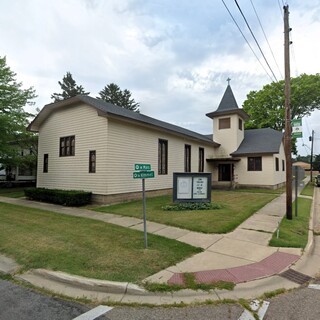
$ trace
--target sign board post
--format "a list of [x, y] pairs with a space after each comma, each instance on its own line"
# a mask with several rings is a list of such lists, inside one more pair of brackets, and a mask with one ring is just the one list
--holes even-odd
[[133, 179], [142, 179], [142, 187], [143, 207], [143, 213], [144, 233], [144, 244], [145, 250], [148, 246], [147, 235], [146, 214], [146, 205], [145, 184], [145, 179], [148, 178], [154, 178], [154, 171], [151, 171], [151, 165], [149, 164], [134, 164], [134, 170], [137, 170], [133, 172]]
[[298, 168], [299, 170], [298, 166], [295, 166], [295, 174], [294, 172], [295, 176], [295, 215], [297, 218], [298, 214]]

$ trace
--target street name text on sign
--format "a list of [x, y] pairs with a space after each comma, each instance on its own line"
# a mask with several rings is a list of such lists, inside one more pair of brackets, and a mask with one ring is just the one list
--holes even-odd
[[149, 164], [135, 164], [134, 166], [134, 170], [139, 171], [147, 171], [151, 170], [151, 165]]
[[154, 171], [136, 171], [138, 172], [133, 172], [133, 178], [135, 179], [139, 179], [154, 178]]

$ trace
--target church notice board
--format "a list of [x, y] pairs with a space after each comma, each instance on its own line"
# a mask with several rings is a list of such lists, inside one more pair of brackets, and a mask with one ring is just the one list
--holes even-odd
[[173, 173], [173, 202], [211, 202], [211, 173]]

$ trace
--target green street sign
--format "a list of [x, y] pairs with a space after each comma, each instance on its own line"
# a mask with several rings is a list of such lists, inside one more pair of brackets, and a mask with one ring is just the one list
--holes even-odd
[[136, 172], [133, 172], [133, 179], [139, 179], [154, 178], [154, 171], [140, 171]]
[[302, 119], [295, 119], [291, 121], [292, 129], [292, 137], [295, 138], [302, 138]]
[[149, 164], [134, 164], [134, 170], [139, 171], [146, 171], [151, 170], [151, 165]]
[[302, 138], [303, 134], [302, 136], [302, 132], [293, 132], [292, 135], [293, 138]]
[[302, 119], [293, 119], [291, 122], [292, 127], [301, 127], [302, 125]]

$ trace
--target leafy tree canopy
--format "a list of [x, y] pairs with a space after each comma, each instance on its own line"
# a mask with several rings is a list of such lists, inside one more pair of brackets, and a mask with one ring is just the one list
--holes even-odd
[[88, 95], [90, 93], [85, 91], [82, 85], [78, 86], [73, 78], [71, 73], [67, 72], [65, 76], [63, 78], [62, 82], [58, 81], [59, 84], [62, 90], [62, 93], [54, 93], [51, 95], [51, 99], [53, 99], [55, 103], [56, 102], [70, 98], [80, 94], [84, 95]]
[[23, 90], [21, 82], [17, 82], [15, 73], [6, 65], [6, 57], [0, 57], [0, 126], [1, 130], [0, 141], [0, 167], [15, 166], [24, 161], [21, 156], [21, 148], [31, 149], [35, 138], [33, 134], [26, 131], [26, 127], [28, 124], [28, 120], [32, 115], [24, 110], [25, 106], [34, 104], [33, 99], [36, 98], [35, 90], [31, 87]]
[[295, 162], [301, 161], [302, 162], [310, 163], [310, 160], [311, 156], [309, 155], [304, 156], [300, 155], [297, 155], [295, 159], [294, 158]]
[[109, 84], [103, 88], [103, 90], [99, 92], [99, 96], [97, 98], [118, 106], [124, 108], [125, 108], [138, 113], [140, 112], [139, 109], [140, 104], [136, 102], [135, 101], [131, 96], [132, 95], [130, 91], [126, 89], [122, 91], [119, 86], [113, 83]]
[[[246, 128], [264, 128], [269, 127], [279, 131], [285, 128], [285, 122], [284, 117], [285, 113], [284, 106], [285, 99], [284, 94], [284, 89], [285, 83], [283, 80], [278, 82], [274, 82], [263, 87], [263, 89], [259, 91], [251, 91], [247, 96], [247, 98], [243, 105], [243, 110], [249, 114], [250, 118], [246, 123]], [[302, 74], [295, 78], [291, 78], [291, 115], [292, 119], [299, 118], [310, 115], [315, 109], [320, 109], [320, 73], [313, 75]]]
[[318, 170], [320, 174], [320, 154], [316, 155], [315, 154], [313, 161], [313, 170]]

